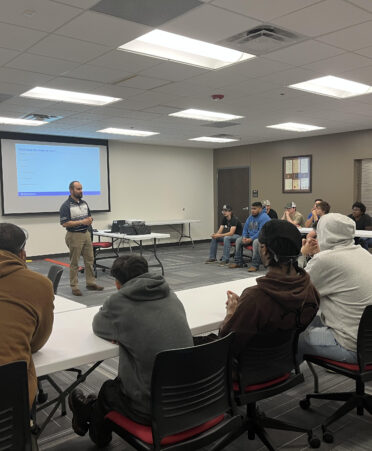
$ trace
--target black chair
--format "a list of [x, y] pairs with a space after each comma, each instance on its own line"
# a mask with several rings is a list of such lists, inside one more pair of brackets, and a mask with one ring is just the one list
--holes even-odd
[[206, 344], [189, 348], [165, 351], [158, 354], [154, 363], [151, 392], [152, 408], [152, 426], [144, 426], [136, 423], [116, 412], [109, 412], [106, 418], [112, 430], [138, 450], [155, 450], [190, 451], [198, 449], [211, 443], [238, 428], [241, 422], [241, 417], [236, 414], [232, 393], [231, 376], [231, 355], [230, 350], [233, 337], [231, 334], [225, 338]]
[[0, 366], [0, 447], [1, 450], [31, 451], [32, 447], [30, 424], [30, 417], [27, 372], [27, 364], [23, 361], [19, 361]]
[[57, 265], [52, 265], [49, 270], [47, 277], [52, 281], [53, 285], [54, 293], [56, 294], [57, 292], [59, 283], [63, 272], [63, 268], [61, 266]]
[[306, 433], [308, 437], [308, 442], [311, 448], [319, 448], [320, 440], [314, 435], [313, 430], [268, 417], [257, 406], [258, 402], [282, 393], [304, 382], [304, 376], [300, 371], [296, 359], [297, 346], [299, 331], [288, 331], [279, 331], [270, 335], [265, 334], [265, 341], [268, 347], [258, 346], [251, 346], [240, 360], [236, 362], [236, 368], [238, 380], [234, 384], [235, 399], [238, 406], [246, 406], [246, 417], [240, 428], [220, 441], [213, 449], [213, 451], [220, 450], [244, 433], [248, 433], [248, 440], [254, 440], [256, 434], [269, 450], [275, 450], [266, 432], [266, 428]]
[[[372, 396], [365, 393], [365, 383], [372, 380], [372, 305], [366, 307], [360, 320], [357, 339], [357, 352], [358, 364], [352, 364], [341, 362], [317, 356], [309, 355], [305, 355], [304, 358], [308, 363], [318, 365], [336, 373], [355, 380], [355, 391], [350, 392], [330, 393], [314, 393], [306, 395], [306, 398], [300, 401], [300, 406], [304, 409], [310, 409], [310, 398], [343, 401], [345, 402], [322, 424], [323, 440], [328, 443], [333, 443], [333, 435], [327, 428], [333, 423], [355, 408], [358, 415], [363, 415], [365, 409], [372, 415]], [[316, 379], [315, 384], [316, 388], [318, 384], [316, 373], [312, 372]]]

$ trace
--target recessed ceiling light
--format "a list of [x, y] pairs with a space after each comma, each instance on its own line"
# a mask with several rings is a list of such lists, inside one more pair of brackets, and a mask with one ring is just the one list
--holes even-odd
[[97, 95], [79, 92], [55, 89], [46, 88], [42, 87], [36, 87], [20, 95], [23, 97], [35, 98], [47, 100], [81, 104], [101, 106], [122, 100], [121, 98], [116, 98], [107, 96]]
[[178, 62], [211, 69], [216, 69], [238, 63], [245, 60], [256, 57], [253, 55], [217, 45], [156, 29], [139, 37], [134, 40], [120, 46], [117, 50], [123, 50]]
[[325, 129], [325, 127], [321, 127], [307, 124], [296, 123], [292, 122], [286, 122], [288, 123], [283, 123], [267, 126], [267, 128], [271, 128], [284, 130], [298, 132], [307, 132], [317, 130]]
[[338, 98], [347, 98], [361, 95], [370, 94], [372, 90], [371, 86], [334, 76], [330, 75], [291, 85], [288, 87], [295, 89], [306, 91], [317, 94]]
[[131, 136], [146, 137], [159, 134], [158, 132], [144, 131], [131, 129], [111, 128], [104, 128], [106, 129], [97, 130], [97, 132], [104, 133], [113, 134], [117, 134]]
[[20, 125], [29, 126], [38, 126], [46, 124], [48, 122], [43, 121], [14, 118], [4, 117], [0, 117], [0, 124]]
[[189, 139], [191, 141], [209, 142], [222, 143], [227, 143], [231, 142], [240, 141], [237, 139], [229, 138], [225, 138], [211, 137], [203, 136], [201, 137], [200, 137]]
[[185, 118], [192, 119], [207, 121], [226, 121], [243, 118], [245, 116], [240, 116], [229, 114], [208, 111], [196, 109], [188, 109], [177, 112], [169, 114], [169, 116]]

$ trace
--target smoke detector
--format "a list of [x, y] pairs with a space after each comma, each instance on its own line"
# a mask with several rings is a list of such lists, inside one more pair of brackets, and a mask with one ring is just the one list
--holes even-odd
[[274, 51], [288, 46], [303, 40], [307, 39], [307, 37], [292, 32], [272, 25], [266, 24], [268, 25], [263, 24], [246, 31], [239, 33], [219, 42], [220, 45], [222, 45], [233, 48], [240, 51], [251, 53], [256, 55], [260, 55]]
[[63, 116], [56, 116], [43, 114], [35, 113], [30, 113], [24, 116], [23, 115], [23, 119], [33, 120], [42, 121], [46, 123], [49, 123], [57, 120], [63, 118]]

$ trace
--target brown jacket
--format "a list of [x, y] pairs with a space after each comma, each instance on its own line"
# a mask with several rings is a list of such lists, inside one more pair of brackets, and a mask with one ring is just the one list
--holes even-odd
[[29, 270], [23, 260], [11, 252], [0, 250], [0, 365], [15, 361], [23, 360], [27, 362], [29, 387], [30, 407], [35, 399], [37, 388], [37, 379], [31, 354], [39, 350], [46, 342], [51, 334], [53, 322], [54, 295], [51, 281], [42, 275]]

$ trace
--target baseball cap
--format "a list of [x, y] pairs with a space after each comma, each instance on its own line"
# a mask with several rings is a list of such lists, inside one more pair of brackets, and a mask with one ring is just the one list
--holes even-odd
[[[300, 254], [302, 243], [302, 239], [301, 234], [297, 227], [291, 223], [285, 220], [272, 219], [272, 220], [265, 223], [260, 232], [259, 238], [259, 242], [266, 245], [277, 257], [280, 260], [292, 257], [296, 257]], [[290, 243], [291, 255], [283, 255], [284, 253], [288, 254], [288, 246], [285, 246], [285, 242]]]
[[232, 207], [230, 205], [226, 204], [225, 203], [222, 207], [222, 211], [232, 211]]
[[263, 206], [270, 206], [271, 205], [270, 200], [263, 200], [262, 203]]
[[290, 202], [285, 205], [285, 209], [294, 208], [296, 208], [296, 204], [294, 202]]

